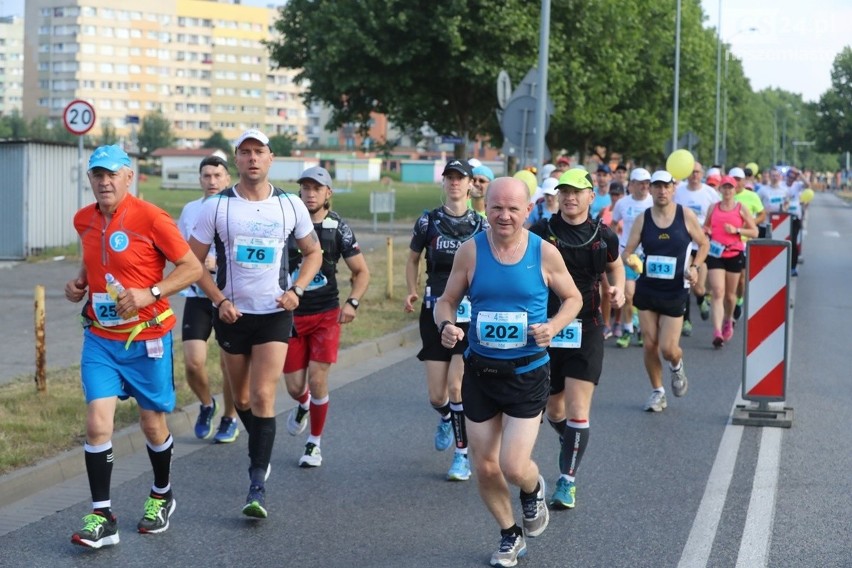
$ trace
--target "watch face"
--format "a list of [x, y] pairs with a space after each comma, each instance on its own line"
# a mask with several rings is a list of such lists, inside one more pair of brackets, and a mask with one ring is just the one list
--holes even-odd
[[349, 303], [354, 307], [357, 308], [359, 305], [359, 300], [352, 298], [351, 298], [346, 301]]
[[151, 288], [152, 295], [153, 294], [156, 299], [160, 299], [161, 295], [161, 293], [160, 289], [156, 286], [155, 286]]

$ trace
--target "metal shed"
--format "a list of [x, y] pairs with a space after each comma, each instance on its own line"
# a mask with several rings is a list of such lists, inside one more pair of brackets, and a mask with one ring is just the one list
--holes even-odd
[[[82, 195], [78, 195], [77, 183], [78, 161], [76, 145], [44, 142], [14, 141], [0, 141], [0, 235], [0, 260], [20, 260], [53, 247], [63, 247], [77, 242], [77, 235], [73, 226], [73, 217], [80, 206], [92, 203], [94, 199], [88, 180], [84, 177], [82, 187]], [[84, 176], [86, 164], [92, 149], [85, 149], [83, 153]], [[135, 177], [131, 193], [138, 194]], [[138, 170], [135, 158], [131, 157], [134, 171]]]

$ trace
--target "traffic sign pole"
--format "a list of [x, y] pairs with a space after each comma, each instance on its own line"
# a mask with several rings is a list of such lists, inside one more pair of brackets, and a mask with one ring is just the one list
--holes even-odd
[[[78, 210], [82, 209], [83, 201], [83, 136], [93, 128], [96, 117], [94, 107], [86, 101], [78, 99], [68, 104], [63, 111], [63, 122], [66, 129], [70, 132], [78, 137], [78, 150], [77, 154], [78, 164], [77, 180]], [[81, 243], [78, 238], [78, 255], [82, 255]]]

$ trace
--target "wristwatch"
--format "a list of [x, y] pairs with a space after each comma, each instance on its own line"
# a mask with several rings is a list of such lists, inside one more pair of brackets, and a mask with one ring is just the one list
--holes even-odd
[[304, 289], [298, 286], [295, 285], [290, 288], [290, 291], [293, 291], [296, 296], [301, 299], [304, 295]]
[[161, 292], [158, 286], [151, 286], [149, 290], [156, 300], [160, 300], [161, 296]]
[[346, 304], [347, 303], [352, 306], [355, 310], [357, 310], [360, 304], [359, 300], [353, 297], [351, 297], [346, 300]]

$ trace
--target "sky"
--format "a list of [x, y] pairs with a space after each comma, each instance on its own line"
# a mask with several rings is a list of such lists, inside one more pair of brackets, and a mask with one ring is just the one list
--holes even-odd
[[[817, 101], [822, 93], [831, 87], [831, 70], [834, 58], [846, 46], [852, 44], [852, 35], [843, 29], [852, 21], [852, 0], [701, 0], [707, 19], [704, 26], [717, 28], [721, 4], [721, 36], [723, 41], [731, 46], [731, 53], [743, 61], [744, 71], [755, 91], [775, 87], [801, 94], [806, 101]], [[24, 0], [0, 0], [0, 15], [23, 14]], [[243, 0], [242, 4], [254, 6], [282, 5], [283, 1], [265, 0]]]

